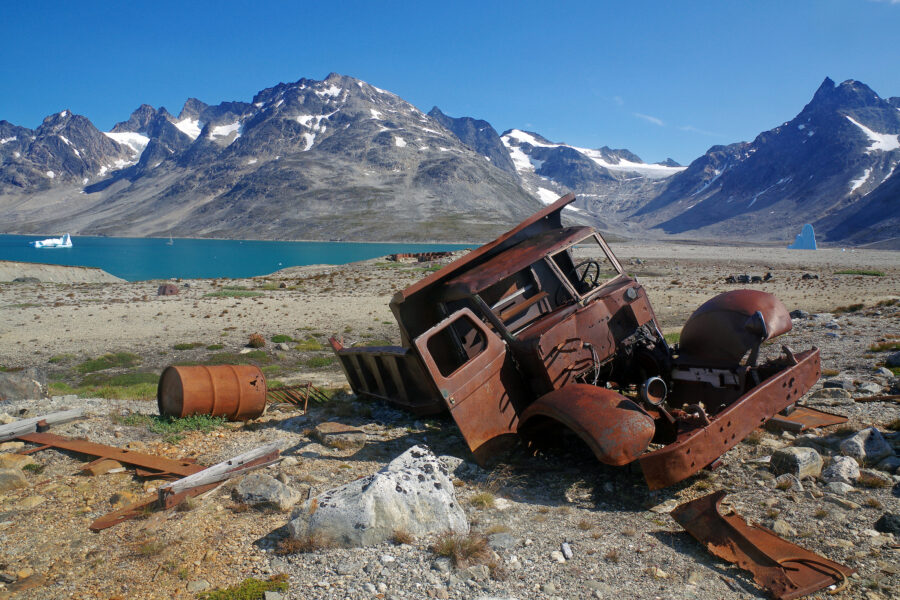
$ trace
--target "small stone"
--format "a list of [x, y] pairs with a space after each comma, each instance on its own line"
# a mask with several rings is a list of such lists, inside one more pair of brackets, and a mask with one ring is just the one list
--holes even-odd
[[30, 577], [34, 574], [34, 570], [26, 567], [21, 569], [16, 572], [16, 576], [17, 580], [22, 580], [26, 579]]
[[575, 556], [570, 546], [566, 541], [561, 544], [560, 550], [566, 560], [570, 560]]
[[845, 499], [838, 496], [826, 494], [823, 499], [827, 502], [837, 505], [845, 509], [850, 510], [856, 510], [861, 508], [860, 504]]
[[563, 554], [559, 550], [555, 550], [550, 553], [550, 559], [558, 563], [565, 563], [566, 560]]
[[857, 386], [857, 391], [866, 395], [878, 395], [883, 393], [883, 388], [881, 385], [871, 382], [867, 382]]
[[883, 533], [890, 533], [896, 535], [900, 535], [900, 514], [896, 513], [886, 512], [874, 523], [874, 529]]
[[833, 481], [828, 483], [827, 483], [825, 487], [826, 491], [842, 496], [850, 492], [854, 489], [852, 485], [838, 481]]
[[647, 568], [645, 572], [652, 577], [656, 579], [665, 579], [669, 577], [668, 573], [661, 569], [655, 566], [650, 566], [652, 567]]
[[450, 559], [445, 557], [441, 557], [432, 562], [432, 568], [440, 573], [444, 574], [448, 574], [452, 571], [452, 567]]
[[385, 593], [388, 589], [387, 585], [383, 582], [379, 582], [378, 584], [377, 582], [376, 588], [379, 593]]
[[493, 508], [496, 510], [503, 511], [508, 509], [513, 506], [512, 502], [507, 499], [499, 497], [495, 497], [494, 502]]
[[774, 523], [772, 527], [773, 531], [780, 536], [793, 536], [797, 535], [796, 530], [790, 526], [787, 522], [781, 519], [777, 519]]
[[374, 594], [378, 591], [377, 590], [374, 584], [370, 582], [367, 582], [363, 584], [363, 586], [364, 590], [369, 594]]
[[667, 514], [671, 512], [674, 508], [678, 506], [678, 500], [674, 499], [670, 499], [648, 509], [652, 512], [660, 514]]
[[701, 572], [696, 570], [692, 570], [688, 575], [687, 579], [687, 583], [695, 586], [700, 584], [704, 580], [704, 576]]
[[776, 474], [791, 473], [801, 480], [806, 477], [816, 477], [822, 472], [823, 460], [817, 451], [811, 448], [799, 447], [790, 447], [777, 450], [772, 456], [770, 463], [770, 469]]
[[300, 500], [300, 495], [296, 491], [269, 475], [262, 473], [251, 473], [243, 478], [233, 492], [234, 496], [241, 501], [253, 505], [267, 505], [276, 507], [281, 510], [287, 510]]
[[880, 432], [873, 427], [869, 427], [844, 440], [840, 445], [841, 454], [855, 458], [860, 465], [873, 465], [893, 454], [893, 449]]
[[794, 474], [786, 473], [775, 478], [775, 485], [776, 489], [793, 492], [802, 493], [804, 489], [799, 479]]
[[884, 471], [888, 473], [896, 473], [900, 467], [900, 458], [895, 455], [891, 455], [881, 461], [875, 465], [875, 468], [881, 471]]
[[114, 493], [110, 498], [110, 504], [115, 507], [120, 508], [135, 503], [139, 500], [139, 496], [133, 492], [125, 491]]
[[853, 390], [854, 388], [853, 382], [843, 378], [832, 378], [824, 381], [823, 384], [823, 389], [842, 389], [849, 392]]
[[0, 443], [0, 452], [14, 452], [20, 450], [25, 446], [24, 442], [15, 441], [6, 442]]
[[499, 533], [494, 533], [487, 536], [488, 542], [491, 548], [495, 550], [509, 549], [514, 547], [517, 541], [515, 537], [506, 532], [497, 532]]
[[478, 582], [487, 581], [490, 577], [490, 571], [487, 565], [481, 564], [473, 565], [466, 568], [463, 572], [466, 579], [470, 579]]
[[868, 487], [878, 487], [887, 488], [893, 486], [893, 480], [891, 476], [877, 470], [869, 469], [862, 469], [860, 472], [860, 478], [863, 479]]
[[28, 483], [22, 471], [15, 469], [0, 469], [0, 492], [11, 491], [17, 489], [28, 487]]
[[83, 472], [93, 476], [97, 476], [105, 474], [117, 469], [124, 469], [123, 465], [117, 461], [110, 459], [104, 459], [83, 469]]
[[827, 482], [839, 482], [852, 485], [860, 476], [860, 471], [859, 466], [855, 459], [847, 456], [838, 456], [833, 458], [828, 467], [823, 470], [822, 475], [822, 479]]
[[0, 413], [0, 425], [10, 424], [18, 420], [14, 417], [6, 413]]
[[895, 352], [888, 356], [885, 361], [885, 365], [888, 367], [900, 367], [900, 352]]
[[792, 319], [805, 319], [809, 317], [809, 312], [799, 309], [797, 309], [790, 312], [789, 315]]
[[364, 430], [356, 427], [335, 422], [330, 421], [318, 424], [315, 428], [313, 434], [315, 438], [323, 444], [330, 447], [342, 450], [357, 450], [363, 447], [366, 442], [366, 434]]
[[263, 600], [284, 600], [284, 595], [278, 592], [270, 591], [265, 591], [264, 594]]
[[24, 455], [5, 453], [0, 455], [0, 469], [21, 469], [27, 465], [37, 464], [35, 460], [29, 455]]
[[552, 582], [548, 582], [541, 585], [541, 591], [545, 594], [554, 594], [558, 591], [556, 587]]
[[34, 496], [29, 496], [20, 501], [16, 504], [16, 508], [22, 510], [27, 510], [35, 507], [41, 504], [46, 500], [44, 497], [37, 495], [32, 495]]
[[207, 590], [210, 586], [209, 582], [202, 580], [195, 580], [188, 583], [186, 588], [189, 593], [198, 593]]
[[283, 458], [281, 462], [281, 467], [288, 468], [298, 465], [300, 461], [296, 457], [292, 456], [288, 456]]

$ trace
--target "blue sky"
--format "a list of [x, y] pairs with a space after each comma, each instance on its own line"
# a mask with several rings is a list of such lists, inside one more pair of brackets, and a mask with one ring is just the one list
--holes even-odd
[[208, 103], [250, 99], [259, 89], [305, 77], [320, 79], [332, 71], [357, 77], [395, 93], [427, 112], [434, 104], [451, 116], [472, 116], [490, 121], [500, 131], [514, 127], [535, 131], [552, 140], [583, 146], [627, 147], [649, 162], [672, 157], [686, 165], [712, 145], [746, 140], [793, 117], [805, 105], [826, 75], [838, 82], [852, 78], [866, 83], [883, 97], [900, 96], [900, 34], [900, 0], [719, 1], [699, 2], [529, 2], [270, 2], [262, 0], [251, 2], [4, 2], [0, 12], [4, 32], [0, 41], [0, 119], [35, 128], [47, 114], [67, 108], [90, 118], [100, 129], [108, 129], [142, 103], [163, 105], [176, 114], [187, 97], [194, 96]]

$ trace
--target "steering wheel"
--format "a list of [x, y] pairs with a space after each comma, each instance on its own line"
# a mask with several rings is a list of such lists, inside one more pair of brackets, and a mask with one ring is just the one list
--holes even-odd
[[[576, 274], [578, 277], [578, 283], [590, 289], [596, 286], [600, 277], [601, 268], [598, 262], [594, 260], [585, 260], [575, 265], [574, 269]], [[592, 269], [593, 267], [593, 277], [590, 277]], [[584, 266], [584, 270], [579, 272], [579, 271]]]

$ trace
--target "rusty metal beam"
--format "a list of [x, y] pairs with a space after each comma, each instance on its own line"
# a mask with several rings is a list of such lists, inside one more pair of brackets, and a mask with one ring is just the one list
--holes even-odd
[[680, 505], [670, 513], [673, 518], [714, 555], [751, 572], [755, 581], [778, 600], [790, 600], [804, 596], [830, 586], [837, 586], [835, 592], [844, 587], [855, 570], [827, 559], [778, 537], [775, 533], [759, 525], [748, 524], [741, 516], [733, 512], [723, 516], [718, 508], [727, 492], [721, 490], [711, 494]]
[[[160, 477], [170, 476], [185, 477], [204, 469], [204, 467], [188, 460], [175, 460], [82, 440], [68, 438], [50, 433], [29, 433], [17, 436], [17, 439], [39, 445], [42, 450], [50, 447], [98, 457], [98, 459], [110, 459], [144, 469], [143, 473], [149, 476]], [[86, 464], [91, 465], [97, 460]]]

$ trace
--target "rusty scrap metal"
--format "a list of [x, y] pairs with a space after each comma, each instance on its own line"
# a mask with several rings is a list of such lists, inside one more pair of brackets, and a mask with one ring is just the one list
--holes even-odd
[[719, 508], [727, 492], [719, 491], [677, 506], [670, 514], [673, 518], [714, 555], [751, 572], [755, 581], [778, 600], [792, 600], [831, 586], [837, 586], [831, 593], [836, 593], [845, 587], [848, 579], [856, 570], [822, 557], [810, 551], [784, 540], [768, 529], [759, 525], [749, 524], [739, 515], [734, 512], [723, 516]]
[[326, 402], [330, 400], [328, 396], [309, 381], [305, 384], [275, 388], [271, 388], [267, 390], [266, 398], [268, 403], [285, 403], [294, 405], [302, 408], [304, 412], [307, 412], [308, 404], [310, 400], [317, 402]]
[[122, 463], [140, 467], [137, 471], [137, 475], [166, 478], [177, 477], [186, 477], [204, 468], [191, 460], [175, 460], [83, 440], [67, 438], [53, 433], [29, 433], [16, 436], [17, 439], [39, 445], [38, 447], [20, 451], [19, 454], [29, 454], [50, 448], [55, 448], [98, 457], [97, 459], [82, 465], [82, 470], [87, 468], [105, 459], [111, 459]]
[[452, 255], [452, 251], [435, 251], [433, 252], [409, 253], [396, 253], [388, 256], [388, 260], [398, 262], [409, 259], [415, 260], [417, 262], [428, 262], [445, 258]]
[[900, 395], [895, 395], [879, 395], [863, 397], [855, 398], [854, 401], [862, 403], [873, 402], [886, 402], [891, 401], [896, 402], [900, 402]]
[[768, 430], [799, 432], [814, 428], [825, 427], [844, 423], [848, 421], [848, 417], [827, 412], [805, 406], [797, 406], [787, 414], [780, 413], [769, 420], [765, 425]]
[[196, 414], [223, 416], [232, 421], [244, 421], [258, 417], [263, 413], [266, 403], [266, 380], [260, 368], [252, 365], [219, 365], [215, 366], [169, 366], [163, 371], [158, 384], [157, 397], [160, 414], [179, 418]]

